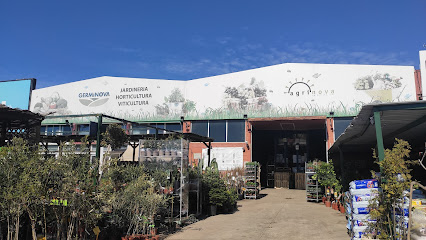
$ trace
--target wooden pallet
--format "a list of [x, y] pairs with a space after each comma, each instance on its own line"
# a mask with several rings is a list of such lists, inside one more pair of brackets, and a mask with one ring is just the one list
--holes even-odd
[[274, 175], [274, 187], [279, 188], [289, 188], [290, 173], [288, 172], [275, 172]]

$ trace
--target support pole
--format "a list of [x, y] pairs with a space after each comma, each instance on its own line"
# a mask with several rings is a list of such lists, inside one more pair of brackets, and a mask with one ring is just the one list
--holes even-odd
[[208, 147], [208, 167], [210, 167], [211, 159], [211, 142], [209, 142]]
[[139, 145], [139, 143], [130, 143], [130, 144], [133, 149], [132, 160], [134, 163], [135, 159], [135, 150]]
[[99, 115], [98, 116], [98, 125], [97, 134], [96, 151], [96, 157], [98, 161], [100, 158], [100, 149], [101, 135], [102, 119], [102, 114], [101, 114]]
[[378, 153], [379, 161], [382, 161], [384, 158], [384, 150], [383, 137], [381, 124], [381, 120], [380, 116], [381, 112], [379, 111], [375, 111], [374, 114], [374, 121], [376, 133], [376, 137]]
[[180, 207], [179, 222], [180, 226], [182, 223], [182, 211], [183, 191], [183, 187], [184, 183], [183, 178], [184, 174], [183, 176], [183, 138], [180, 139], [181, 145], [181, 161], [180, 178]]

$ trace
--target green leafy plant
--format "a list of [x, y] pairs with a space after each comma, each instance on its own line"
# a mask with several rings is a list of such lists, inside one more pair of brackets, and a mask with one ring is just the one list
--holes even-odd
[[244, 164], [251, 166], [257, 166], [258, 164], [258, 162], [247, 162]]
[[338, 179], [337, 180], [336, 174], [334, 170], [334, 166], [332, 160], [330, 159], [328, 163], [324, 162], [322, 162], [318, 163], [315, 167], [315, 173], [312, 178], [319, 181], [317, 182], [322, 186], [328, 188], [328, 187], [333, 188], [337, 191], [337, 187], [339, 191], [341, 190], [341, 186]]
[[249, 186], [254, 187], [252, 186], [257, 186], [257, 183], [255, 182], [251, 182], [250, 181], [246, 182], [246, 185]]
[[202, 177], [203, 191], [208, 194], [207, 195], [207, 199], [210, 204], [215, 205], [220, 207], [224, 205], [224, 204], [227, 200], [227, 193], [226, 195], [227, 188], [225, 183], [223, 179], [221, 179], [219, 172], [213, 168], [207, 168]]
[[403, 202], [403, 198], [406, 197], [405, 191], [410, 188], [411, 178], [409, 166], [416, 163], [415, 161], [408, 160], [411, 148], [408, 142], [397, 138], [396, 141], [392, 149], [386, 149], [384, 153], [384, 159], [380, 162], [374, 150], [373, 155], [381, 170], [381, 174], [379, 175], [372, 171], [373, 178], [382, 179], [380, 184], [382, 191], [378, 193], [378, 196], [371, 200], [369, 205], [371, 218], [377, 222], [369, 224], [369, 231], [372, 235], [378, 233], [377, 237], [380, 239], [405, 239], [403, 221], [396, 222], [394, 216], [394, 210], [400, 208]]
[[107, 128], [105, 133], [102, 134], [103, 138], [102, 143], [102, 145], [107, 146], [105, 145], [110, 145], [112, 149], [116, 149], [121, 147], [125, 145], [128, 141], [128, 136], [123, 128], [118, 124], [109, 124]]

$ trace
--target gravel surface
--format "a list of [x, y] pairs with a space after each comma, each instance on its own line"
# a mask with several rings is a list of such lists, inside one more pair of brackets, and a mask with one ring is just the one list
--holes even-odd
[[185, 227], [181, 231], [167, 237], [166, 240], [187, 239], [297, 239], [345, 240], [351, 238], [347, 235], [346, 224], [346, 220], [344, 214], [330, 208], [325, 207], [323, 203], [307, 202], [305, 196], [305, 190], [282, 189], [265, 189], [260, 192], [266, 195], [263, 198], [255, 200], [242, 200], [238, 202], [239, 208], [234, 214], [222, 214], [210, 217], [206, 219]]

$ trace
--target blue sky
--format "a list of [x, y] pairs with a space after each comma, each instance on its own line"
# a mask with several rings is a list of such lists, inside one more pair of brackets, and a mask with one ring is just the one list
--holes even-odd
[[1, 1], [0, 6], [0, 80], [27, 78], [37, 78], [37, 88], [102, 76], [134, 77], [185, 80], [222, 74], [289, 62], [402, 65], [419, 66], [418, 50], [426, 50], [423, 46], [426, 42], [426, 0], [394, 1], [302, 1], [218, 1], [147, 1], [137, 0], [117, 1], [77, 0], [69, 1], [47, 0], [43, 1]]

